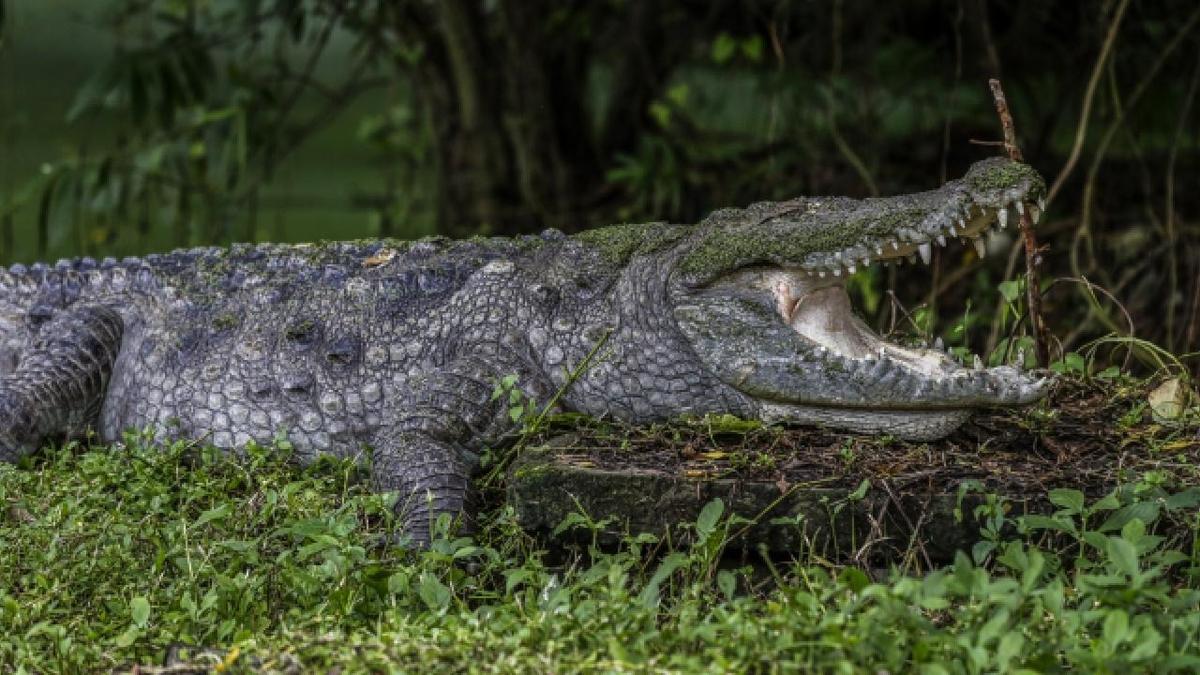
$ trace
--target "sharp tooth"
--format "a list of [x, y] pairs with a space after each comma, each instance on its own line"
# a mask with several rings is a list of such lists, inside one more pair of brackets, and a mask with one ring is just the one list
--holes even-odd
[[931, 246], [929, 242], [925, 242], [918, 246], [918, 251], [922, 260], [925, 264], [929, 264], [931, 259]]
[[823, 269], [818, 271], [818, 274], [820, 278], [825, 278], [826, 276], [826, 271]]
[[1030, 211], [1031, 219], [1034, 224], [1037, 224], [1040, 219], [1041, 213], [1041, 208], [1034, 204], [1030, 204], [1029, 207]]
[[938, 245], [943, 247], [947, 244], [943, 234], [938, 234], [936, 238]]
[[997, 217], [999, 225], [1001, 229], [1005, 229], [1007, 226], [1007, 217], [1008, 215], [1006, 207], [1001, 207], [997, 213]]
[[973, 355], [973, 366], [974, 370], [983, 370], [983, 363], [979, 355], [975, 354], [977, 355]]
[[856, 267], [854, 264], [850, 264], [847, 269], [848, 271], [848, 275], [852, 275], [856, 273]]
[[883, 246], [877, 244], [875, 248], [877, 255], [882, 255], [883, 253]]
[[1039, 209], [1044, 212], [1045, 210], [1045, 197], [1039, 197], [1037, 201], [1037, 205]]
[[973, 239], [974, 248], [977, 254], [980, 259], [985, 258], [987, 249], [986, 244], [982, 237], [977, 237]]
[[944, 343], [941, 337], [939, 335], [934, 342], [934, 347], [939, 351], [945, 351]]
[[899, 251], [899, 246], [898, 241], [894, 240], [893, 239], [890, 243], [891, 248], [895, 251]]
[[842, 252], [838, 251], [834, 253], [834, 255], [835, 259], [840, 260], [842, 259]]
[[961, 215], [957, 219], [958, 227], [960, 231], [966, 231], [967, 227], [966, 223]]
[[832, 269], [834, 276], [836, 276], [840, 277], [842, 271], [840, 267], [836, 267]]
[[1019, 216], [1023, 216], [1025, 212], [1023, 201], [1018, 200], [1014, 202], [1014, 204], [1016, 209]]

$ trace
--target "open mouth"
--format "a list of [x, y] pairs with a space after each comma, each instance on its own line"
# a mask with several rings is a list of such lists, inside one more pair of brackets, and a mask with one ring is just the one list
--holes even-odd
[[[1027, 210], [1035, 223], [1045, 206], [1041, 203], [1026, 204], [1017, 199], [1006, 206], [994, 207], [970, 205], [957, 212], [930, 219], [935, 227], [899, 227], [891, 238], [861, 242], [837, 251], [811, 254], [801, 265], [786, 269], [775, 268], [748, 270], [750, 285], [767, 290], [774, 295], [776, 308], [783, 320], [797, 333], [816, 345], [819, 351], [854, 361], [885, 361], [928, 377], [940, 378], [965, 369], [944, 351], [939, 338], [932, 347], [906, 347], [887, 341], [868, 327], [854, 312], [842, 280], [858, 270], [877, 263], [930, 262], [933, 246], [946, 246], [956, 239], [974, 248], [981, 259], [986, 255], [985, 238], [989, 231], [1001, 231]], [[983, 360], [975, 354], [970, 370], [983, 370]]]
[[985, 368], [981, 356], [968, 356], [964, 365], [938, 344], [913, 346], [889, 342], [872, 330], [854, 313], [844, 279], [869, 265], [931, 260], [934, 247], [960, 240], [984, 256], [988, 230], [1003, 230], [1024, 215], [1036, 221], [1043, 211], [1044, 182], [1032, 168], [998, 157], [974, 163], [965, 176], [934, 190], [884, 198], [806, 197], [714, 212], [704, 223], [679, 263], [680, 292], [674, 312], [680, 328], [715, 374], [735, 389], [759, 402], [769, 414], [783, 420], [827, 423], [855, 429], [890, 430], [901, 418], [912, 422], [905, 436], [930, 438], [962, 422], [972, 409], [1029, 403], [1043, 396], [1051, 381], [1009, 365]]

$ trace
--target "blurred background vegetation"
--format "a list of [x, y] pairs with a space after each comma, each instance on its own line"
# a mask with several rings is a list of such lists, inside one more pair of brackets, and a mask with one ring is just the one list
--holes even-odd
[[[1003, 80], [1026, 158], [1054, 185], [1049, 211], [1039, 227], [1048, 320], [1059, 356], [1078, 350], [1104, 364], [1168, 361], [1149, 342], [1180, 355], [1200, 350], [1200, 104], [1200, 5], [1193, 0], [832, 0], [690, 1], [676, 0], [38, 0], [0, 0], [0, 262], [142, 253], [176, 247], [245, 241], [531, 232], [547, 227], [573, 231], [619, 221], [695, 221], [714, 208], [806, 194], [883, 195], [930, 188], [1000, 149], [979, 143], [1001, 136], [986, 79]], [[983, 261], [968, 246], [941, 249], [930, 268], [862, 271], [851, 282], [863, 313], [884, 330], [899, 326], [942, 336], [952, 345], [1004, 358], [1021, 323], [1020, 255], [1011, 238], [995, 237]]]

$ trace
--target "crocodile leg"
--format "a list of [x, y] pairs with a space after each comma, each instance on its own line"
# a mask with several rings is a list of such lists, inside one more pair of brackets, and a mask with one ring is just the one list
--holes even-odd
[[404, 520], [405, 532], [417, 546], [428, 544], [436, 518], [442, 513], [465, 517], [470, 478], [480, 443], [493, 441], [514, 426], [502, 401], [492, 401], [495, 382], [517, 369], [506, 371], [487, 356], [478, 355], [456, 361], [425, 378], [412, 390], [410, 399], [404, 404], [402, 416], [376, 434], [373, 440], [373, 479], [377, 491], [398, 493], [397, 511]]
[[42, 326], [30, 349], [18, 355], [16, 368], [0, 378], [0, 461], [15, 461], [38, 448], [49, 437], [58, 435], [73, 436], [82, 434], [96, 419], [121, 341], [124, 324], [119, 314], [110, 308], [97, 305], [80, 305], [64, 310]]

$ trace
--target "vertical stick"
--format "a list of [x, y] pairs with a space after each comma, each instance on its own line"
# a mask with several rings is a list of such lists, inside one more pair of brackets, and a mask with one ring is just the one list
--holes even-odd
[[[1026, 257], [1027, 300], [1037, 362], [1039, 367], [1046, 367], [1049, 361], [1048, 342], [1041, 306], [1040, 282], [1038, 268], [1040, 261], [1040, 252], [1033, 229], [1033, 223], [1030, 215], [1031, 209], [1022, 209], [1019, 219], [1019, 226], [1023, 238]], [[1019, 162], [1023, 161], [1023, 155], [1016, 141], [1015, 128], [1000, 81], [996, 79], [990, 79], [989, 84], [1003, 131], [1004, 147], [1010, 159]]]

